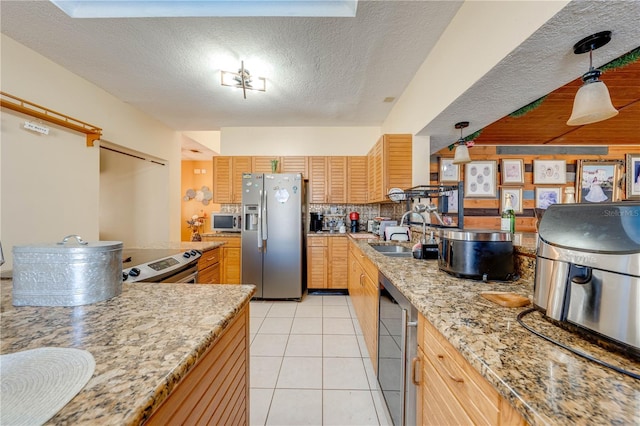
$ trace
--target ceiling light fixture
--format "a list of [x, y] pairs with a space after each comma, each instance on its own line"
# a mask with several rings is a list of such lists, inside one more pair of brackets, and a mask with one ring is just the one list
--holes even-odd
[[575, 126], [589, 124], [605, 120], [618, 114], [618, 111], [613, 107], [607, 87], [599, 78], [601, 74], [601, 70], [593, 68], [592, 55], [592, 51], [597, 49], [607, 44], [611, 39], [611, 31], [603, 31], [584, 38], [574, 45], [573, 49], [575, 54], [589, 53], [589, 59], [590, 63], [589, 70], [582, 76], [583, 84], [576, 94], [573, 107], [572, 113], [566, 124], [571, 126]]
[[266, 79], [263, 77], [252, 77], [249, 71], [243, 67], [245, 62], [241, 61], [241, 66], [237, 73], [226, 71], [221, 71], [221, 85], [231, 87], [242, 89], [244, 98], [246, 100], [246, 90], [252, 90], [266, 92]]
[[462, 135], [462, 129], [463, 129], [469, 126], [469, 122], [465, 121], [463, 122], [459, 122], [455, 124], [455, 128], [460, 130], [460, 138], [453, 144], [449, 146], [450, 151], [455, 148], [453, 163], [456, 164], [463, 164], [468, 163], [472, 161], [469, 155], [468, 148], [474, 145], [474, 141], [465, 141]]

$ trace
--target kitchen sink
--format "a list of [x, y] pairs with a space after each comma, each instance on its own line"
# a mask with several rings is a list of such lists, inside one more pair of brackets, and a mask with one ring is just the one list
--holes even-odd
[[371, 244], [370, 246], [375, 250], [382, 254], [386, 256], [395, 257], [408, 257], [412, 256], [412, 249], [404, 246], [398, 245], [375, 245]]

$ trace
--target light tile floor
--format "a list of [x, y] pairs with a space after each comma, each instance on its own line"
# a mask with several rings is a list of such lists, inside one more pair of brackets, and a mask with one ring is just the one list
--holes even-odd
[[390, 425], [389, 415], [378, 390], [376, 378], [349, 295], [311, 295], [304, 298], [302, 302], [268, 301], [252, 301], [250, 308], [251, 357], [250, 387], [250, 425]]

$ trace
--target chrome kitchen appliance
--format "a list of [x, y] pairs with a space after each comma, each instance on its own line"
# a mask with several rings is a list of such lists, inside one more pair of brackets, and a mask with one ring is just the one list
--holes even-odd
[[244, 173], [242, 177], [242, 211], [244, 216], [242, 231], [242, 275], [244, 283], [256, 285], [256, 298], [269, 299], [301, 299], [303, 291], [303, 259], [304, 236], [303, 221], [304, 182], [301, 174], [258, 174]]
[[556, 324], [577, 332], [590, 339], [636, 355], [640, 355], [640, 202], [616, 202], [618, 203], [554, 204], [549, 207], [540, 221], [533, 301], [535, 307]]
[[146, 282], [169, 283], [197, 283], [197, 267], [198, 261], [201, 256], [201, 252], [197, 250], [165, 249], [126, 249], [122, 251], [122, 262], [123, 267], [122, 274], [124, 283]]

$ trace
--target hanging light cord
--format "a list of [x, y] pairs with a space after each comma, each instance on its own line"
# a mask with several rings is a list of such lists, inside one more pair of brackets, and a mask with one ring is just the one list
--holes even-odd
[[640, 380], [640, 374], [635, 373], [613, 365], [563, 344], [535, 330], [523, 322], [522, 318], [537, 310], [534, 308], [530, 308], [523, 311], [518, 314], [517, 319], [518, 323], [530, 332], [556, 345], [573, 353], [574, 354], [620, 373], [628, 376], [637, 380]]

